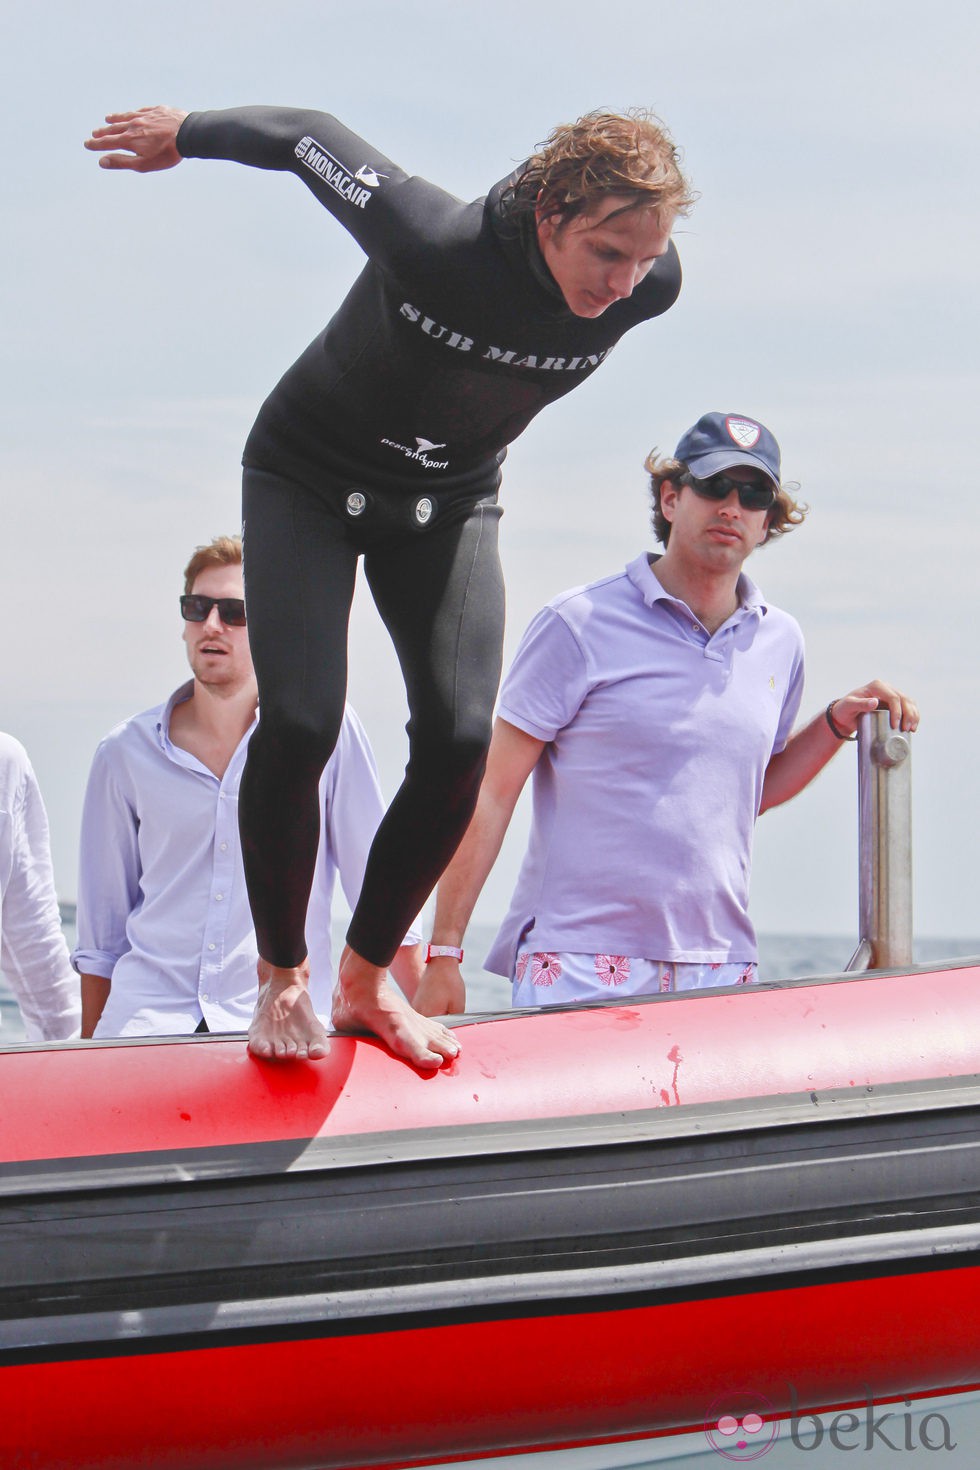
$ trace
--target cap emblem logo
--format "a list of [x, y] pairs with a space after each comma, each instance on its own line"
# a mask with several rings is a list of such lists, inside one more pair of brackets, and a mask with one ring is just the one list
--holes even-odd
[[755, 447], [760, 437], [760, 426], [748, 420], [728, 417], [726, 421], [726, 427], [732, 440], [742, 448], [747, 450]]

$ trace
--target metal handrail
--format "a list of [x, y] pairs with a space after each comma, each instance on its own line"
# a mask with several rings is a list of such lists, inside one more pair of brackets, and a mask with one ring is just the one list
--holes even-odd
[[859, 885], [860, 943], [845, 969], [852, 971], [901, 967], [913, 963], [911, 803], [911, 740], [908, 734], [892, 729], [887, 708], [862, 715], [858, 724]]

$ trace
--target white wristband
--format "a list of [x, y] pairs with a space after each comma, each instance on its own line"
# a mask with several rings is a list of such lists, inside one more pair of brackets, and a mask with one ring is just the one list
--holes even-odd
[[433, 959], [439, 957], [447, 957], [454, 958], [458, 962], [462, 962], [464, 955], [463, 949], [455, 946], [427, 944], [425, 960], [426, 965]]

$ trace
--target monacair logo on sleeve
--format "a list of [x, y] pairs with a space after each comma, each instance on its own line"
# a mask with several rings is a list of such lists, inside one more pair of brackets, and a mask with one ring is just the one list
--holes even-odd
[[304, 136], [295, 147], [295, 154], [302, 162], [344, 200], [359, 208], [364, 209], [372, 196], [372, 190], [380, 186], [380, 177], [365, 164], [354, 175], [320, 144], [310, 136]]

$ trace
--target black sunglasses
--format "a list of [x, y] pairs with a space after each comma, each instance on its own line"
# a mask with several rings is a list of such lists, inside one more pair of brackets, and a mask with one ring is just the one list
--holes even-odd
[[243, 599], [230, 597], [216, 598], [195, 594], [185, 594], [180, 597], [180, 610], [185, 621], [200, 623], [206, 621], [212, 609], [217, 607], [220, 620], [227, 626], [242, 627], [246, 625], [246, 611]]
[[775, 501], [777, 493], [772, 484], [755, 481], [744, 482], [720, 473], [705, 479], [699, 479], [689, 473], [683, 479], [700, 497], [718, 501], [726, 499], [732, 490], [736, 490], [742, 508], [748, 510], [763, 510], [771, 508]]

